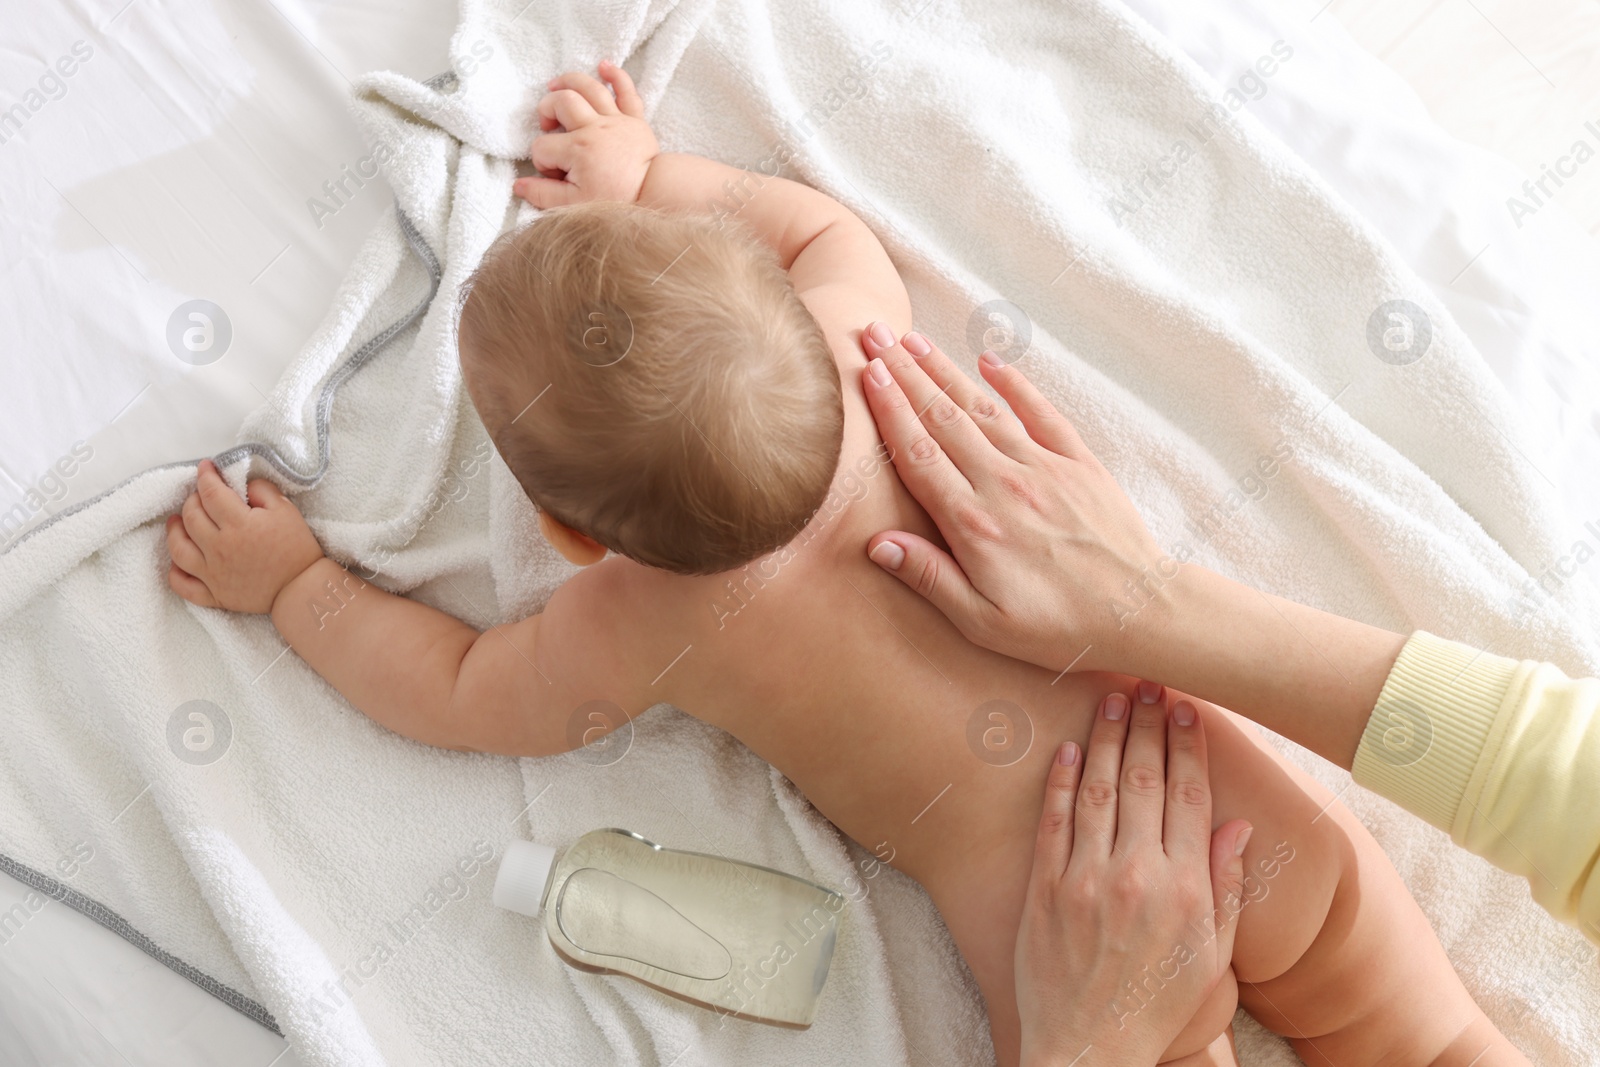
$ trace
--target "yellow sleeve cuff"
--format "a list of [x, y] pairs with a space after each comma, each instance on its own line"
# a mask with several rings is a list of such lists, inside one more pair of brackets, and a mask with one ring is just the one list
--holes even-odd
[[1469, 785], [1490, 742], [1491, 734], [1523, 664], [1420, 631], [1409, 638], [1383, 687], [1353, 760], [1352, 773], [1356, 782], [1391, 799], [1438, 828], [1457, 836], [1457, 820]]

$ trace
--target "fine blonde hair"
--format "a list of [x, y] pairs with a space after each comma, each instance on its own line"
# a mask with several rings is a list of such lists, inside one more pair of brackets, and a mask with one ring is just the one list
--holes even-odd
[[779, 548], [799, 534], [822, 503], [834, 475], [842, 444], [843, 414], [839, 373], [821, 329], [794, 291], [774, 252], [736, 225], [617, 203], [592, 203], [548, 211], [494, 244], [470, 280], [460, 319], [461, 361], [469, 394], [499, 452], [531, 500], [559, 522], [643, 564], [692, 575], [732, 570]]

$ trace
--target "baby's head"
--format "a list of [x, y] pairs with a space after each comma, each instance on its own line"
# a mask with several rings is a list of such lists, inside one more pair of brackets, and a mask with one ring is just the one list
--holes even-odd
[[615, 203], [594, 203], [546, 212], [528, 226], [499, 240], [474, 275], [460, 319], [460, 357], [467, 389], [498, 450], [548, 524], [651, 566], [687, 574], [710, 574], [738, 567], [789, 543], [804, 527], [828, 493], [841, 449], [843, 418], [839, 374], [820, 328], [796, 295], [774, 253], [737, 227]]

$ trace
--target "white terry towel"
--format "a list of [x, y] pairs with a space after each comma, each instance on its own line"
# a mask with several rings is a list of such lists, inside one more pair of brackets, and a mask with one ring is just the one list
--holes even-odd
[[[1225, 95], [1142, 23], [1110, 0], [983, 5], [973, 0], [625, 3], [549, 6], [467, 1], [451, 48], [455, 74], [427, 85], [387, 73], [361, 79], [356, 108], [374, 144], [387, 145], [398, 213], [372, 235], [323, 326], [224, 459], [235, 483], [249, 462], [296, 494], [326, 549], [377, 580], [485, 626], [535, 610], [569, 571], [538, 541], [521, 491], [490, 450], [460, 388], [451, 330], [459, 283], [511, 216], [508, 185], [544, 80], [560, 69], [623, 58], [639, 79], [664, 145], [757, 168], [772, 159], [855, 208], [877, 229], [909, 283], [919, 324], [970, 365], [975, 341], [1026, 337], [1026, 368], [1072, 415], [1166, 543], [1272, 591], [1399, 629], [1417, 626], [1590, 673], [1597, 669], [1594, 587], [1583, 574], [1532, 615], [1513, 601], [1528, 571], [1559, 554], [1548, 492], [1520, 455], [1496, 387], [1458, 328], [1375, 236]], [[189, 607], [165, 591], [161, 518], [182, 500], [191, 466], [153, 470], [38, 531], [0, 557], [0, 693], [14, 739], [0, 754], [0, 848], [10, 871], [80, 903], [98, 901], [219, 994], [283, 1028], [306, 1063], [976, 1063], [990, 1055], [981, 1005], [925, 897], [904, 878], [868, 865], [783, 780], [731, 739], [667, 708], [639, 719], [628, 756], [606, 768], [571, 757], [517, 761], [428, 750], [371, 725], [286, 649], [267, 621]], [[674, 846], [726, 853], [839, 885], [854, 897], [816, 1026], [801, 1034], [722, 1020], [619, 979], [579, 974], [558, 963], [535, 924], [488, 905], [493, 859], [513, 837], [565, 844], [587, 829], [614, 823]], [[1583, 1063], [1599, 1038], [1600, 986], [1577, 938], [1539, 913], [1522, 888], [1353, 788], [1343, 794], [1381, 832], [1489, 1013], [1541, 1063]], [[1368, 341], [1369, 320], [1389, 300], [1411, 300], [1431, 325], [1427, 352], [1413, 362]], [[1253, 1062], [1292, 1062], [1283, 1044], [1252, 1030], [1243, 1041]]]

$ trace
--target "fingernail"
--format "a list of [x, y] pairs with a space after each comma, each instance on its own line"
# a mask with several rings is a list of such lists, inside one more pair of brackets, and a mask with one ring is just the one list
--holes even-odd
[[868, 328], [867, 333], [874, 344], [880, 348], [888, 348], [894, 346], [894, 339], [892, 333], [883, 322], [874, 322]]
[[1138, 695], [1141, 703], [1147, 705], [1156, 703], [1160, 699], [1163, 688], [1161, 684], [1148, 681], [1140, 681], [1138, 685]]
[[1178, 725], [1187, 727], [1194, 724], [1196, 712], [1194, 706], [1187, 701], [1180, 701], [1173, 709], [1173, 719]]
[[905, 558], [905, 552], [900, 546], [891, 541], [884, 541], [875, 546], [869, 553], [869, 559], [891, 571], [897, 571], [903, 563]]
[[891, 384], [892, 378], [881, 358], [873, 358], [868, 365], [868, 371], [874, 383], [880, 386], [887, 386]]
[[1078, 746], [1073, 742], [1069, 741], [1062, 744], [1058, 750], [1057, 760], [1060, 765], [1071, 766], [1077, 763], [1078, 757]]
[[1236, 856], [1242, 856], [1249, 841], [1253, 833], [1253, 826], [1248, 826], [1240, 832], [1236, 838], [1235, 851]]
[[920, 359], [927, 356], [931, 351], [931, 345], [923, 335], [913, 331], [906, 333], [902, 339], [902, 346], [915, 357]]
[[980, 362], [995, 369], [1005, 365], [1004, 360], [992, 351], [985, 350], [980, 356]]
[[1106, 718], [1113, 721], [1120, 721], [1126, 713], [1129, 705], [1126, 697], [1119, 693], [1113, 693], [1106, 697], [1103, 705]]

